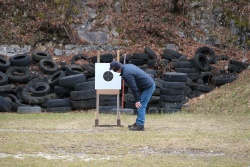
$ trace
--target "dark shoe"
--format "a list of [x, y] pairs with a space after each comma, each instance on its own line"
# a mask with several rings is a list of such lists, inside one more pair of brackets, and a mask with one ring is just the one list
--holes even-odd
[[130, 125], [129, 130], [136, 131], [144, 131], [145, 129], [144, 130], [144, 125], [135, 125], [137, 124], [131, 126]]
[[128, 125], [128, 129], [129, 128], [132, 126], [136, 125], [137, 124], [135, 123], [131, 125]]

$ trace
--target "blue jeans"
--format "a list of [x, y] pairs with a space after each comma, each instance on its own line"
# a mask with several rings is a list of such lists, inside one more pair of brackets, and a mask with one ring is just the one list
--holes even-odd
[[142, 106], [141, 107], [137, 109], [137, 114], [136, 125], [144, 125], [145, 121], [146, 109], [148, 103], [151, 98], [151, 97], [155, 90], [155, 82], [151, 87], [143, 91], [141, 95], [141, 99], [140, 102]]

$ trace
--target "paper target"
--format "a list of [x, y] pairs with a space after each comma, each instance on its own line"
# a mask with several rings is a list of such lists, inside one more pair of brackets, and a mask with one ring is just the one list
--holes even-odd
[[111, 70], [109, 70], [110, 64], [111, 63], [95, 63], [95, 89], [121, 89], [121, 78], [120, 74], [115, 72]]

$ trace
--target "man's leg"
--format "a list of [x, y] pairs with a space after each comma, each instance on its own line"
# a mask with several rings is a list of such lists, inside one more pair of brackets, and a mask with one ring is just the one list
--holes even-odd
[[144, 125], [145, 121], [146, 108], [149, 101], [152, 95], [155, 90], [155, 83], [152, 87], [142, 92], [141, 97], [141, 98], [140, 102], [142, 106], [138, 109], [137, 110], [137, 114], [136, 125]]

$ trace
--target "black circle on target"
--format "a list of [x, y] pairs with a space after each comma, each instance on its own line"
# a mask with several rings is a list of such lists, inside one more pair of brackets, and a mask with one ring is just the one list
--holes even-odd
[[104, 80], [107, 81], [111, 81], [113, 78], [113, 73], [109, 71], [106, 71], [103, 75]]

